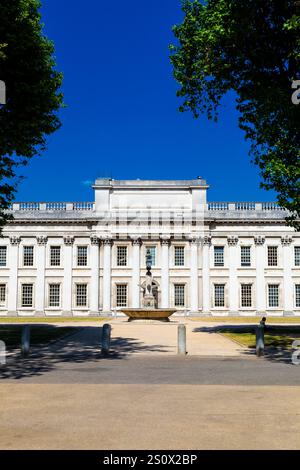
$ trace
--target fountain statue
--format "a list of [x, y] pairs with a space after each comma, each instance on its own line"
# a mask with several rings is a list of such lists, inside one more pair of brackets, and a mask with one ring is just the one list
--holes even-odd
[[176, 312], [176, 309], [162, 308], [156, 308], [156, 301], [155, 297], [153, 293], [153, 276], [151, 271], [152, 267], [152, 262], [151, 255], [148, 255], [146, 262], [147, 268], [145, 286], [143, 298], [143, 308], [125, 308], [121, 310], [129, 317], [128, 321], [139, 320], [157, 320], [166, 322], [170, 322], [169, 318], [172, 314]]

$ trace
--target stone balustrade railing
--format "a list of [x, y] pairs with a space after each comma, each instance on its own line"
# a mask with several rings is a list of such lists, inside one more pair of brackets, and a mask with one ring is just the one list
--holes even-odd
[[[18, 202], [11, 204], [10, 210], [14, 212], [17, 211], [25, 211], [29, 212], [36, 211], [44, 212], [53, 211], [87, 211], [91, 212], [95, 210], [95, 203], [91, 202], [48, 202], [44, 203], [38, 202]], [[284, 211], [285, 209], [281, 208], [277, 203], [271, 202], [208, 202], [205, 208], [209, 211], [261, 211]]]

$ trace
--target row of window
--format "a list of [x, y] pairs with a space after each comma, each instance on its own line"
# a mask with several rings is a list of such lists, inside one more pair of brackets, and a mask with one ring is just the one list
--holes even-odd
[[[33, 308], [34, 304], [34, 285], [31, 283], [25, 283], [21, 285], [21, 304], [22, 308]], [[75, 285], [75, 306], [78, 308], [86, 308], [88, 305], [88, 284], [84, 283], [79, 283]], [[48, 285], [49, 291], [49, 308], [59, 308], [61, 305], [61, 284], [57, 283], [52, 283]], [[241, 308], [253, 308], [253, 284], [241, 284]], [[214, 284], [214, 308], [224, 308], [226, 305], [225, 292], [226, 284]], [[186, 307], [186, 284], [174, 284], [174, 303], [175, 307]], [[128, 284], [118, 284], [116, 287], [116, 307], [128, 307]], [[279, 284], [268, 284], [268, 308], [274, 308], [279, 307]], [[0, 307], [6, 306], [6, 284], [0, 284]], [[300, 309], [300, 284], [295, 284], [295, 307]]]
[[[128, 264], [128, 246], [117, 246], [116, 263], [118, 267], [126, 267]], [[88, 246], [77, 246], [76, 261], [78, 267], [86, 267], [88, 264]], [[23, 267], [34, 267], [34, 246], [23, 246]], [[50, 267], [61, 267], [61, 246], [50, 246]], [[251, 246], [240, 246], [240, 262], [242, 267], [250, 267], [252, 263], [251, 256]], [[185, 246], [174, 246], [174, 266], [179, 267], [185, 266]], [[278, 266], [278, 246], [267, 246], [267, 266], [274, 267]], [[225, 263], [224, 258], [224, 246], [214, 246], [214, 267], [224, 267]], [[156, 266], [156, 246], [146, 247], [146, 260], [150, 261], [152, 266]], [[7, 246], [0, 246], [0, 267], [7, 266]], [[294, 265], [300, 268], [300, 245], [294, 248]]]

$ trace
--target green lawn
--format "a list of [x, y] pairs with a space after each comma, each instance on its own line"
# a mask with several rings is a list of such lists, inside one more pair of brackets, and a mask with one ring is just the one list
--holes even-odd
[[[232, 316], [222, 317], [224, 316], [214, 317], [210, 317], [212, 316], [207, 317], [203, 316], [204, 317], [189, 317], [190, 320], [195, 321], [212, 322], [216, 322], [229, 323], [227, 322], [236, 323], [254, 323], [258, 324], [262, 317], [257, 316], [241, 317], [242, 316], [236, 317]], [[296, 317], [267, 317], [267, 325], [268, 323], [272, 324], [277, 323], [281, 324], [288, 323], [300, 324], [300, 316]]]
[[[291, 333], [276, 331], [276, 333], [271, 332], [265, 334], [265, 347], [276, 347], [284, 349], [290, 349], [292, 345], [293, 341], [300, 338], [300, 333]], [[235, 341], [244, 346], [251, 348], [256, 348], [256, 338], [255, 333], [245, 332], [227, 332], [222, 333], [224, 336]]]
[[[31, 334], [30, 343], [33, 345], [44, 344], [62, 337], [78, 330], [78, 328], [67, 327], [43, 326], [31, 325]], [[0, 325], [0, 340], [5, 342], [6, 346], [15, 347], [19, 346], [21, 342], [22, 329], [22, 325]]]
[[81, 322], [100, 322], [107, 321], [109, 318], [101, 317], [63, 317], [60, 316], [56, 317], [0, 317], [0, 324], [3, 323], [38, 323], [36, 324], [45, 323], [58, 323]]

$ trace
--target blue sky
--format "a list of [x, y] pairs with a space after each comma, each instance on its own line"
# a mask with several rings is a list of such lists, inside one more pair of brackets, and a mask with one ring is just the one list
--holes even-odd
[[67, 108], [61, 112], [62, 128], [48, 139], [48, 150], [40, 157], [34, 158], [23, 171], [25, 179], [20, 186], [16, 199], [20, 201], [82, 201], [93, 200], [93, 192], [89, 187], [89, 182], [101, 176], [110, 176], [116, 179], [188, 179], [200, 176], [205, 178], [211, 186], [207, 197], [212, 201], [276, 200], [274, 194], [259, 189], [259, 171], [251, 162], [243, 133], [238, 128], [233, 96], [225, 97], [218, 124], [210, 122], [203, 116], [197, 121], [188, 113], [181, 114], [178, 110], [179, 101], [176, 97], [177, 85], [173, 78], [168, 46], [173, 41], [172, 26], [180, 21], [182, 17], [179, 0], [123, 1], [90, 0], [86, 2], [76, 0], [43, 0], [42, 14], [46, 33], [55, 43], [58, 68], [64, 73], [63, 89]]

